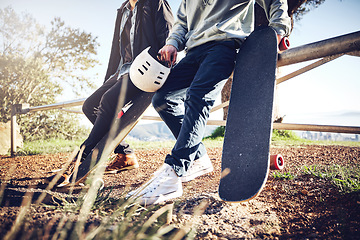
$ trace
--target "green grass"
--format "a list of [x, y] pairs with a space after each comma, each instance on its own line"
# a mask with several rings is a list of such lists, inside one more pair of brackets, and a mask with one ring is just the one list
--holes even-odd
[[29, 142], [24, 142], [24, 144], [23, 148], [21, 148], [17, 149], [17, 155], [30, 155], [45, 154], [49, 154], [67, 152], [71, 152], [75, 149], [79, 147], [83, 141], [84, 140], [73, 140], [53, 139], [50, 139], [46, 140], [41, 140]]
[[296, 174], [288, 172], [274, 171], [272, 174], [274, 179], [281, 180], [291, 180], [298, 177], [299, 175], [303, 174], [307, 175], [311, 175], [317, 178], [323, 179], [330, 183], [337, 188], [340, 193], [348, 194], [351, 193], [360, 193], [360, 165], [352, 166], [326, 165], [312, 165], [310, 166], [303, 166], [301, 171]]
[[296, 177], [292, 174], [288, 172], [275, 171], [274, 173], [273, 171], [273, 176], [275, 179], [284, 180], [291, 180], [295, 178]]
[[175, 140], [159, 141], [144, 141], [130, 140], [126, 140], [127, 144], [128, 142], [132, 148], [140, 150], [152, 149], [167, 148], [171, 148], [174, 146], [175, 142]]
[[347, 146], [360, 147], [360, 142], [342, 141], [318, 141], [303, 139], [301, 138], [292, 131], [286, 130], [273, 130], [272, 136], [272, 140], [271, 145], [274, 146], [293, 146], [314, 145], [322, 145], [327, 146], [336, 145]]
[[[75, 141], [68, 140], [54, 139], [47, 140], [43, 140], [28, 142], [24, 142], [23, 148], [18, 148], [16, 155], [21, 156], [29, 155], [46, 154], [50, 154], [67, 152], [71, 152], [75, 149], [79, 147], [83, 141], [79, 140]], [[126, 142], [130, 144], [130, 146], [136, 150], [156, 149], [165, 148], [171, 148], [175, 145], [175, 140], [161, 141], [147, 141], [127, 140]], [[223, 143], [223, 136], [215, 139], [204, 139], [203, 143], [204, 143], [206, 147], [222, 147]]]
[[320, 178], [330, 181], [332, 185], [338, 188], [341, 193], [347, 193], [360, 192], [360, 165], [352, 166], [345, 166], [347, 167], [336, 165], [325, 166], [319, 165], [313, 165], [311, 166], [303, 166], [303, 170], [305, 174], [309, 174], [314, 176]]
[[[28, 142], [24, 142], [24, 147], [17, 150], [17, 155], [52, 154], [62, 152], [71, 152], [80, 146], [83, 140], [75, 140], [49, 139], [47, 140], [43, 140]], [[277, 147], [295, 146], [312, 145], [336, 145], [360, 147], [360, 142], [350, 142], [318, 141], [314, 141], [302, 139], [292, 131], [284, 130], [273, 130], [271, 145]], [[161, 141], [148, 141], [126, 140], [134, 149], [140, 150], [164, 148], [171, 148], [175, 145], [175, 140]], [[206, 147], [222, 147], [224, 138], [224, 127], [220, 127], [215, 130], [214, 134], [208, 137], [203, 139], [203, 141]]]

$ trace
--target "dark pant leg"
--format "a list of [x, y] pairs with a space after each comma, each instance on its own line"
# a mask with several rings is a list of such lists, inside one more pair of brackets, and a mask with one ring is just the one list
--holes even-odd
[[[177, 139], [179, 135], [183, 121], [184, 117], [184, 104], [186, 96], [186, 93], [198, 69], [199, 65], [197, 61], [190, 56], [187, 56], [179, 62], [171, 72], [169, 77], [162, 88], [156, 92], [152, 100], [152, 104], [155, 109], [159, 115], [171, 131], [175, 138]], [[201, 142], [195, 155], [195, 159], [198, 159], [206, 154], [206, 148]]]
[[115, 74], [109, 78], [106, 82], [91, 95], [86, 99], [82, 107], [82, 109], [84, 113], [91, 123], [94, 124], [96, 120], [97, 116], [97, 112], [103, 95], [113, 86], [116, 84], [117, 80], [118, 74]]
[[[182, 176], [187, 170], [191, 163], [195, 158], [201, 144], [210, 110], [219, 94], [226, 80], [230, 75], [234, 67], [235, 56], [236, 52], [236, 45], [234, 41], [225, 41], [206, 44], [196, 48], [188, 53], [187, 59], [196, 59], [197, 64], [194, 64], [194, 68], [197, 70], [187, 90], [184, 105], [184, 109], [182, 122], [175, 146], [172, 150], [171, 154], [166, 157], [165, 162], [173, 167], [178, 176]], [[172, 76], [170, 75], [168, 81], [168, 87], [160, 90], [162, 95], [167, 99], [167, 103], [169, 103], [177, 89], [178, 84], [183, 84], [182, 81], [188, 81], [188, 79], [184, 79], [184, 71], [176, 71]], [[170, 116], [166, 121], [171, 123]], [[175, 115], [171, 111], [168, 116]]]
[[[84, 113], [91, 123], [94, 124], [96, 120], [99, 106], [103, 95], [112, 87], [117, 83], [118, 73], [117, 73], [113, 75], [109, 78], [109, 79], [105, 81], [103, 85], [98, 89], [90, 96], [86, 99], [83, 105], [82, 109]], [[134, 152], [132, 148], [131, 150], [129, 143], [128, 145], [125, 141], [122, 141], [117, 147], [114, 152], [116, 153], [125, 154], [129, 154]]]
[[[128, 74], [124, 75], [112, 86], [102, 95], [99, 106], [96, 112], [96, 118], [92, 129], [88, 137], [82, 145], [85, 146], [84, 155], [88, 155], [100, 140], [109, 132], [111, 125], [117, 114], [123, 107], [133, 99], [133, 97], [140, 93], [141, 91], [133, 85], [128, 76]], [[117, 147], [115, 151], [117, 153], [128, 153], [129, 145], [123, 142], [122, 145]], [[91, 98], [95, 100], [95, 97]]]

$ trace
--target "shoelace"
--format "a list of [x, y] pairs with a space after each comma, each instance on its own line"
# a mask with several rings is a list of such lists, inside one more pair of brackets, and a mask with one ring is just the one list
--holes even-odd
[[149, 192], [151, 193], [159, 187], [161, 183], [165, 182], [169, 179], [170, 179], [169, 175], [170, 177], [169, 171], [172, 169], [166, 169], [165, 171], [165, 167], [163, 167], [162, 171], [157, 171], [153, 178], [153, 181], [149, 183], [147, 189], [150, 190], [143, 193], [145, 194]]
[[[170, 179], [169, 175], [169, 169], [163, 170], [165, 169], [165, 165], [162, 166], [162, 167], [155, 172], [154, 171], [153, 176], [151, 180], [145, 185], [139, 188], [132, 196], [133, 197], [137, 198], [145, 195], [150, 192], [151, 193], [155, 193], [158, 192], [153, 190], [157, 189], [160, 185], [161, 183], [166, 182], [167, 179]], [[160, 176], [163, 175], [165, 176]]]

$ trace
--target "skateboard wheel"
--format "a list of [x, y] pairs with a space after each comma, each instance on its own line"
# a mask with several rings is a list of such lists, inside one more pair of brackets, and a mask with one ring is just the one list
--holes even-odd
[[279, 44], [279, 50], [283, 51], [288, 49], [289, 47], [290, 49], [290, 42], [288, 38], [286, 37], [284, 37]]
[[270, 155], [270, 169], [273, 170], [282, 170], [284, 167], [284, 160], [282, 156], [283, 155], [278, 154], [276, 155]]

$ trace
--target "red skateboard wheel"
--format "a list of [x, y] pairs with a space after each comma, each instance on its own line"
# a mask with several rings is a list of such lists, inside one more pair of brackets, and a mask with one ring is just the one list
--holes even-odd
[[288, 38], [286, 37], [282, 38], [282, 39], [279, 44], [279, 50], [283, 51], [288, 49], [289, 47], [290, 49], [290, 42]]
[[282, 170], [284, 167], [284, 160], [282, 156], [283, 155], [278, 154], [276, 155], [270, 155], [270, 169], [273, 170]]

